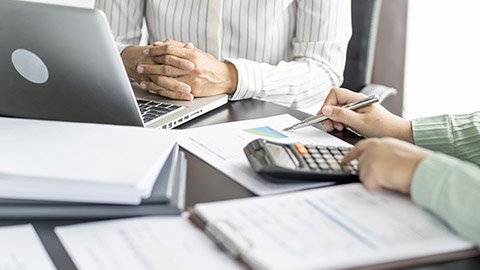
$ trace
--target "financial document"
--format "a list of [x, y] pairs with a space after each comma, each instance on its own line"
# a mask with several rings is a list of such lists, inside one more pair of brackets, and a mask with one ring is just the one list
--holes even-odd
[[292, 191], [328, 185], [333, 184], [322, 182], [280, 183], [269, 182], [258, 175], [252, 170], [243, 150], [247, 144], [256, 139], [261, 138], [283, 143], [294, 143], [299, 142], [305, 144], [317, 144], [341, 146], [349, 146], [351, 145], [327, 133], [312, 127], [308, 127], [290, 132], [280, 132], [283, 128], [290, 126], [298, 122], [299, 120], [287, 114], [277, 116], [252, 120], [233, 122], [191, 129], [182, 130], [182, 135], [179, 140], [179, 144], [190, 152], [211, 165], [257, 195], [266, 195]]
[[[245, 249], [242, 255], [246, 260], [262, 269], [327, 269], [350, 268], [405, 260], [471, 249], [474, 244], [459, 237], [437, 218], [413, 203], [409, 197], [397, 193], [384, 190], [376, 191], [367, 191], [361, 183], [356, 183], [281, 195], [199, 204], [195, 205], [195, 213], [203, 220], [214, 226], [220, 222], [228, 223], [230, 230], [225, 230], [225, 234], [232, 239], [242, 238], [241, 242], [250, 243], [249, 247]], [[236, 235], [228, 235], [231, 230]]]
[[35, 230], [31, 224], [27, 224], [21, 225], [0, 227], [0, 270], [49, 270], [56, 269], [54, 265], [42, 244]]
[[57, 227], [55, 231], [61, 242], [74, 262], [77, 268], [92, 270], [110, 270], [135, 269], [139, 270], [170, 269], [175, 270], [198, 269], [242, 269], [238, 264], [219, 249], [202, 231], [198, 229], [185, 217], [148, 217], [124, 219]]

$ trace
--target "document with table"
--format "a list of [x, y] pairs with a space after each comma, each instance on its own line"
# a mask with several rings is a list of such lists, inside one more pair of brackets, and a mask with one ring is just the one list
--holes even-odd
[[275, 183], [267, 181], [255, 173], [251, 168], [243, 150], [246, 145], [253, 140], [261, 138], [283, 143], [291, 143], [300, 142], [304, 144], [319, 144], [341, 146], [349, 146], [351, 145], [327, 133], [313, 127], [308, 127], [292, 132], [280, 132], [281, 130], [298, 122], [299, 120], [287, 114], [278, 116], [234, 122], [184, 130], [179, 140], [179, 144], [190, 152], [211, 165], [257, 195], [266, 195], [292, 191], [322, 186], [331, 185], [332, 183], [319, 182], [287, 183]]
[[53, 263], [42, 244], [35, 230], [31, 224], [27, 224], [23, 225], [19, 225], [0, 227], [0, 270], [51, 270], [56, 269]]
[[478, 254], [474, 244], [458, 236], [433, 215], [416, 205], [406, 196], [385, 190], [375, 191], [367, 191], [361, 183], [350, 184], [272, 196], [241, 199], [227, 201], [197, 204], [194, 209], [194, 219], [198, 225], [203, 226], [209, 235], [233, 255], [240, 259], [255, 269], [322, 269], [355, 268], [374, 265], [383, 265], [383, 267], [398, 267], [418, 263], [417, 259], [422, 259], [423, 263], [472, 256]]

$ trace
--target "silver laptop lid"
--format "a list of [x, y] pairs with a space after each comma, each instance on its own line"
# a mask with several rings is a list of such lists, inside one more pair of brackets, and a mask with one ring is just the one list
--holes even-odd
[[117, 50], [108, 24], [102, 11], [31, 3], [16, 1], [1, 1], [0, 3], [0, 35], [1, 39], [0, 52], [0, 115], [16, 117], [72, 121], [144, 126], [125, 70]]

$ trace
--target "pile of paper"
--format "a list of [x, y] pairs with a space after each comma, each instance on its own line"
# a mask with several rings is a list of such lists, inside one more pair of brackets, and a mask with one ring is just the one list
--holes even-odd
[[[93, 124], [57, 122], [52, 121], [0, 118], [1, 133], [0, 140], [0, 198], [9, 199], [34, 200], [64, 202], [137, 205], [150, 198], [160, 172], [176, 144], [172, 132], [140, 128]], [[157, 189], [163, 194], [155, 196], [167, 200], [167, 192], [173, 193], [173, 182], [163, 181]], [[170, 177], [168, 171], [163, 173]]]

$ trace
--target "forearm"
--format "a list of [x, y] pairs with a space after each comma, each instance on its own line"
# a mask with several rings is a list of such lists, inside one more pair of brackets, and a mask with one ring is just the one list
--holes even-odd
[[479, 227], [480, 221], [480, 168], [474, 164], [454, 158], [450, 156], [439, 153], [426, 158], [418, 165], [413, 178], [411, 186], [411, 193], [412, 197], [415, 202], [431, 211], [442, 219], [461, 235], [473, 240], [478, 245], [480, 245], [480, 231]]
[[412, 127], [414, 136], [415, 144], [434, 151], [438, 151], [480, 165], [480, 147], [477, 145], [480, 140], [480, 112], [462, 115], [445, 115], [416, 119], [412, 120]]
[[343, 79], [342, 74], [339, 70], [335, 71], [325, 63], [320, 62], [312, 59], [300, 59], [296, 61], [285, 62], [283, 61], [276, 65], [272, 65], [264, 63], [260, 63], [244, 59], [228, 59], [229, 62], [233, 63], [238, 71], [238, 82], [236, 91], [231, 99], [235, 100], [251, 98], [256, 98], [296, 108], [299, 108], [321, 103], [332, 87], [339, 87]]

